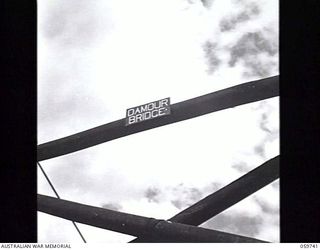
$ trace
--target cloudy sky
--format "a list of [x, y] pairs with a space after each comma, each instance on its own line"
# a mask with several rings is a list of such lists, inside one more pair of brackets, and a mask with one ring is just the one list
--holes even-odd
[[[278, 75], [278, 0], [272, 0], [102, 0], [40, 0], [38, 4], [38, 144], [66, 136], [125, 117], [126, 109], [166, 97], [171, 97], [171, 104], [249, 81]], [[132, 135], [63, 156], [41, 162], [62, 198], [77, 202], [160, 219], [166, 219], [227, 184], [271, 158], [279, 154], [279, 114], [278, 97], [221, 111]], [[279, 243], [279, 180], [269, 185], [200, 226]], [[82, 242], [70, 221], [38, 212], [38, 242]], [[127, 242], [134, 237], [78, 224], [87, 242]], [[55, 196], [39, 170], [38, 175], [38, 193]]]

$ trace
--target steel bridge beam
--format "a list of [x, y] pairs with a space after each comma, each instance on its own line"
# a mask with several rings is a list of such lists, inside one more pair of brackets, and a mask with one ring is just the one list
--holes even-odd
[[169, 219], [169, 221], [182, 223], [190, 225], [199, 225], [230, 207], [264, 187], [279, 178], [279, 156], [277, 156], [244, 175], [238, 179], [203, 199], [191, 206]]
[[264, 241], [238, 235], [188, 225], [160, 220], [120, 212], [81, 204], [73, 202], [38, 194], [38, 211], [46, 213], [66, 219], [93, 226], [122, 233], [140, 237], [146, 237], [151, 238], [156, 241], [158, 238], [160, 242], [220, 242], [231, 243], [235, 242], [252, 243], [263, 243]]
[[[197, 226], [201, 224], [237, 203], [267, 185], [279, 178], [279, 155], [278, 157], [273, 158], [251, 171], [226, 186], [204, 198], [171, 218], [168, 221]], [[147, 238], [138, 238], [129, 242], [150, 242], [151, 240]]]
[[135, 124], [129, 126], [125, 126], [125, 118], [69, 136], [39, 145], [37, 149], [37, 159], [40, 161], [60, 156], [90, 147], [112, 140], [136, 133], [158, 127], [177, 122], [225, 109], [278, 96], [279, 94], [279, 75], [245, 83], [218, 91], [188, 100], [171, 105], [171, 115], [165, 116]]

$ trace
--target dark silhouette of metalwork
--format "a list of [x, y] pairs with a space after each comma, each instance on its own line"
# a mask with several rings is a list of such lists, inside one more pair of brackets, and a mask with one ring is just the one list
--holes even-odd
[[38, 194], [38, 210], [55, 216], [89, 225], [135, 236], [139, 236], [163, 239], [166, 239], [166, 242], [174, 242], [177, 240], [180, 242], [238, 242], [255, 243], [266, 242], [246, 237], [232, 234], [179, 223], [171, 222], [164, 220], [159, 220], [131, 214], [85, 205], [60, 199]]
[[[38, 194], [38, 210], [56, 216], [70, 220], [138, 237], [130, 242], [243, 242], [250, 243], [267, 242], [258, 239], [197, 227], [199, 225], [262, 188], [279, 178], [279, 155], [239, 178], [233, 182], [208, 196], [174, 216], [168, 220], [161, 220], [139, 216], [81, 204]], [[213, 112], [237, 106], [278, 96], [279, 92], [279, 76], [275, 76], [242, 84], [181, 102], [171, 105], [171, 115], [161, 117], [125, 127], [125, 118], [60, 139], [45, 143], [38, 146], [38, 161], [45, 160], [77, 151], [105, 142], [150, 129], [196, 117]]]
[[[61, 199], [57, 191], [52, 183], [50, 179], [44, 170], [39, 162], [37, 162], [38, 165], [45, 178], [53, 191], [58, 199]], [[83, 235], [74, 221], [72, 221], [72, 223], [76, 230], [80, 236], [84, 243], [86, 243], [86, 241]]]
[[[279, 156], [277, 156], [239, 178], [226, 186], [204, 198], [171, 218], [167, 221], [182, 223], [184, 224], [197, 226], [220, 213], [267, 185], [279, 178]], [[131, 241], [132, 242], [150, 242], [150, 239], [146, 238], [138, 238]]]
[[133, 134], [165, 125], [185, 120], [225, 109], [235, 107], [241, 105], [274, 97], [279, 95], [278, 82], [279, 84], [279, 76], [267, 78], [246, 83], [235, 86], [218, 91], [198, 97], [177, 103], [171, 105], [171, 114], [157, 119], [149, 120], [129, 126], [125, 126], [125, 118], [100, 126], [66, 137], [38, 145], [37, 158], [40, 161], [52, 158], [70, 153], [100, 144], [109, 141]]

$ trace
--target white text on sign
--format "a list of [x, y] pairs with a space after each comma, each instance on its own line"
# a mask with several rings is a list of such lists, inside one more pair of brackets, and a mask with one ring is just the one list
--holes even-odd
[[126, 110], [126, 126], [130, 125], [147, 120], [153, 119], [161, 116], [168, 115], [169, 115], [171, 111], [170, 108], [170, 98], [167, 98], [160, 100], [149, 103], [132, 108]]

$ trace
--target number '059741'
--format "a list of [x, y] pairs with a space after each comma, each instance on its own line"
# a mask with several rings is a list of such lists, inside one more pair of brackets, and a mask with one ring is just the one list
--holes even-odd
[[309, 248], [318, 248], [318, 244], [308, 243], [304, 243], [306, 244], [300, 244], [300, 248], [308, 249]]

